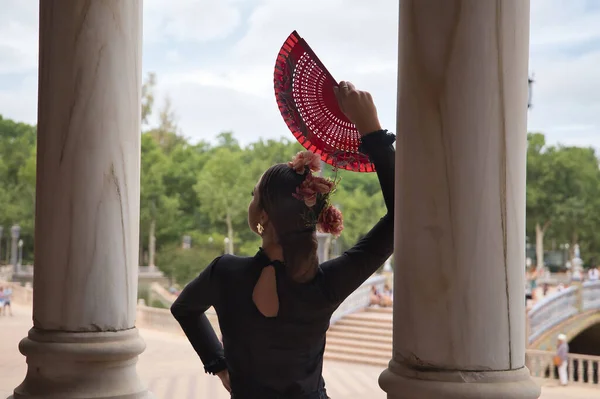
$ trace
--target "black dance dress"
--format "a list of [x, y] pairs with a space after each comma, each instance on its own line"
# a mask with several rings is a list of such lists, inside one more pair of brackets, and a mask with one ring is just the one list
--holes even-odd
[[[393, 249], [393, 223], [395, 151], [393, 145], [395, 136], [385, 131], [378, 131], [362, 137], [361, 152], [368, 154], [376, 168], [388, 213], [352, 248], [339, 257], [321, 264], [314, 279], [307, 283], [298, 283], [288, 278], [283, 263], [270, 261], [262, 249], [253, 257], [222, 256], [216, 259], [194, 280], [187, 285], [170, 309], [201, 359], [207, 373], [215, 374], [225, 369], [229, 370], [233, 399], [318, 399], [327, 398], [322, 372], [326, 335], [332, 314], [343, 301], [368, 278], [391, 256]], [[252, 298], [254, 287], [264, 267], [269, 265], [275, 266], [279, 307], [278, 316], [271, 318], [264, 317], [256, 307]], [[204, 312], [212, 305], [216, 310], [223, 338], [222, 346]]]

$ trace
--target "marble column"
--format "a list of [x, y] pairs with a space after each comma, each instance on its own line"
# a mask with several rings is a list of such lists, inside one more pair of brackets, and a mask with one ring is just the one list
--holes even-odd
[[397, 176], [395, 251], [394, 342], [393, 358], [380, 379], [380, 385], [392, 399], [531, 399], [540, 397], [540, 389], [531, 379], [525, 364], [525, 341], [524, 298], [526, 121], [528, 94], [529, 0], [402, 0], [400, 4], [399, 42]]
[[18, 275], [21, 271], [20, 265], [18, 261], [18, 244], [20, 233], [21, 228], [17, 225], [13, 225], [11, 228], [11, 263], [13, 267], [14, 273]]
[[14, 398], [138, 399], [151, 397], [136, 374], [137, 357], [146, 348], [135, 327], [136, 312], [139, 232], [142, 6], [142, 0], [108, 0], [98, 1], [62, 0], [40, 0], [40, 35], [35, 257], [33, 312], [33, 327], [19, 347], [27, 359], [28, 369], [24, 382], [14, 390]]

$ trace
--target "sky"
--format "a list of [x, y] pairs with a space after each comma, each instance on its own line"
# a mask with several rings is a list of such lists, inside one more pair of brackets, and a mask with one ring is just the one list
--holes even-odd
[[[273, 69], [275, 57], [286, 37], [295, 29], [304, 37], [337, 79], [350, 81], [373, 94], [384, 126], [394, 131], [395, 124], [397, 56], [398, 0], [307, 0], [299, 1], [279, 0], [144, 0], [143, 74], [154, 72], [157, 76], [156, 108], [163, 106], [166, 97], [170, 97], [180, 133], [192, 140], [212, 140], [220, 131], [232, 131], [244, 145], [261, 138], [292, 137], [277, 108], [273, 92]], [[600, 0], [531, 0], [530, 73], [534, 75], [533, 108], [529, 111], [528, 130], [546, 133], [548, 143], [600, 147]], [[38, 0], [0, 0], [0, 113], [3, 117], [35, 124], [37, 101]]]

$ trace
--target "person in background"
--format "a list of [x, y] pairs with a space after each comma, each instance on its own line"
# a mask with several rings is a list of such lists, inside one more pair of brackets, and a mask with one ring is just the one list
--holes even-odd
[[393, 292], [388, 284], [385, 284], [383, 292], [381, 296], [380, 305], [383, 307], [391, 307], [393, 304]]
[[567, 336], [564, 334], [559, 334], [557, 346], [556, 359], [555, 363], [558, 368], [559, 379], [561, 386], [566, 386], [568, 383], [568, 372], [567, 374], [568, 358], [569, 348], [567, 340]]
[[4, 287], [2, 286], [0, 286], [0, 315], [3, 315], [4, 313]]
[[371, 288], [370, 301], [370, 306], [375, 306], [380, 305], [381, 300], [382, 296], [381, 294], [375, 285], [374, 284]]
[[10, 286], [6, 286], [3, 290], [3, 295], [2, 295], [4, 303], [3, 303], [2, 307], [2, 311], [5, 315], [6, 314], [8, 310], [10, 316], [14, 316], [13, 315], [11, 304], [11, 300], [13, 292], [11, 287]]
[[536, 266], [532, 266], [530, 273], [529, 280], [530, 278], [530, 284], [532, 300], [537, 300], [537, 282], [538, 274]]

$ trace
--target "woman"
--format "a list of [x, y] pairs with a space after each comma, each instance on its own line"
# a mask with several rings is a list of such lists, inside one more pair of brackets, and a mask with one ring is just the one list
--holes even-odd
[[[225, 255], [216, 259], [193, 281], [186, 287], [170, 309], [204, 364], [206, 372], [218, 375], [234, 399], [320, 399], [327, 398], [322, 372], [325, 338], [331, 315], [341, 303], [390, 257], [393, 249], [394, 153], [394, 136], [381, 129], [374, 104], [369, 93], [357, 91], [351, 83], [341, 82], [335, 91], [341, 108], [363, 136], [361, 151], [367, 154], [375, 165], [388, 212], [364, 238], [341, 256], [319, 265], [317, 255], [316, 224], [323, 230], [339, 234], [341, 226], [340, 213], [326, 203], [329, 194], [312, 196], [316, 192], [329, 193], [332, 187], [326, 187], [322, 192], [315, 188], [312, 192], [304, 190], [308, 182], [314, 180], [310, 169], [320, 165], [307, 153], [299, 153], [292, 163], [274, 165], [264, 173], [254, 190], [248, 213], [249, 227], [262, 237], [262, 247], [254, 257], [244, 258]], [[216, 309], [223, 338], [222, 346], [204, 313], [211, 305]]]
[[569, 346], [567, 340], [567, 336], [564, 334], [558, 334], [557, 350], [555, 360], [555, 364], [558, 368], [559, 380], [561, 386], [566, 386], [568, 383], [568, 374], [567, 370], [568, 366], [568, 362]]

